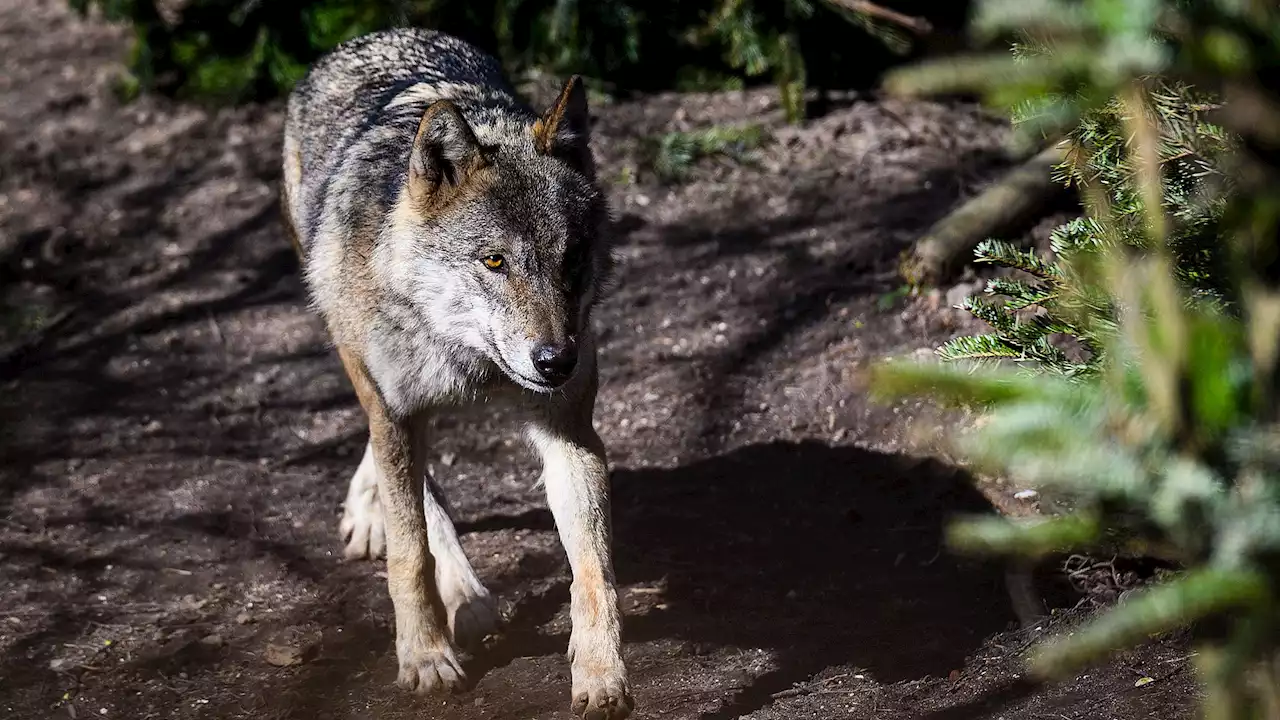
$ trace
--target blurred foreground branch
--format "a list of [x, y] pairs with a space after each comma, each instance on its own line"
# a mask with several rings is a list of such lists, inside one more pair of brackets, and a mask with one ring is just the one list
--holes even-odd
[[889, 22], [906, 28], [920, 35], [925, 35], [932, 31], [932, 24], [925, 18], [908, 15], [866, 0], [829, 0], [832, 4], [840, 6], [853, 12]]

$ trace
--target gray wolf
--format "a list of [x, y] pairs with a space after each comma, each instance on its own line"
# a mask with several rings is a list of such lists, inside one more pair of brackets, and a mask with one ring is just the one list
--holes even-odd
[[425, 472], [430, 443], [424, 418], [446, 406], [506, 398], [521, 410], [524, 433], [541, 458], [547, 498], [571, 567], [571, 706], [581, 718], [617, 720], [629, 716], [633, 703], [621, 654], [620, 617], [612, 565], [608, 463], [592, 421], [598, 378], [590, 315], [611, 269], [608, 204], [594, 174], [585, 88], [577, 76], [567, 82], [553, 106], [538, 114], [517, 99], [494, 59], [459, 39], [425, 29], [395, 29], [355, 38], [317, 60], [289, 96], [283, 150], [282, 210], [312, 303], [325, 325], [369, 422], [369, 442], [351, 481], [341, 524], [348, 559], [385, 555], [395, 623], [399, 686], [421, 693], [456, 690], [467, 683], [456, 656], [499, 626], [499, 612], [463, 552], [444, 500]]

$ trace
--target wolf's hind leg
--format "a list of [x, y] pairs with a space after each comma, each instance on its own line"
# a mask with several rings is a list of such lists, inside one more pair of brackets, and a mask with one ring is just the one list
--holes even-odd
[[344, 556], [349, 560], [378, 558], [385, 554], [385, 528], [383, 514], [378, 492], [378, 471], [371, 444], [366, 444], [363, 458], [351, 479], [339, 528], [345, 545]]
[[436, 562], [435, 582], [445, 607], [449, 629], [455, 644], [461, 647], [474, 647], [488, 635], [496, 631], [501, 623], [501, 616], [494, 598], [478, 578], [464, 551], [449, 512], [447, 504], [436, 483], [428, 475], [425, 479], [423, 503], [430, 551]]
[[[446, 609], [450, 631], [456, 643], [462, 646], [472, 646], [498, 629], [501, 619], [495, 600], [479, 579], [465, 554], [439, 488], [427, 476], [423, 505], [430, 551], [436, 562], [435, 581]], [[371, 445], [366, 445], [364, 456], [350, 483], [339, 530], [346, 544], [344, 555], [349, 559], [373, 559], [385, 556], [385, 528], [381, 504], [378, 495], [378, 472]]]

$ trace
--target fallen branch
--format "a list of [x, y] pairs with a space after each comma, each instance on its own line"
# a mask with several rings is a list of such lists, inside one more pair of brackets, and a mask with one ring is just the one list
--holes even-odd
[[1056, 196], [1066, 190], [1062, 184], [1052, 181], [1052, 168], [1062, 160], [1062, 150], [1056, 145], [1044, 150], [1007, 173], [1004, 177], [941, 219], [905, 253], [899, 267], [902, 278], [912, 286], [938, 286], [971, 258], [974, 248], [984, 239], [1007, 232], [1033, 218]]
[[932, 24], [926, 18], [907, 15], [866, 0], [827, 0], [832, 3], [856, 13], [860, 13], [896, 24], [911, 30], [921, 36], [932, 32]]

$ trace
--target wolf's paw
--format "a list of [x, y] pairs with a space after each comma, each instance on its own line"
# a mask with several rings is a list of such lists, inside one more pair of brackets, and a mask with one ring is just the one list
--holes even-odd
[[621, 669], [609, 672], [581, 673], [575, 668], [573, 673], [572, 694], [572, 710], [574, 715], [585, 720], [623, 720], [629, 716], [634, 706], [625, 672]]
[[452, 649], [446, 648], [443, 650], [402, 654], [399, 662], [400, 666], [397, 683], [401, 688], [420, 695], [452, 693], [462, 689], [466, 682], [466, 677], [461, 668]]
[[450, 631], [456, 645], [463, 648], [474, 648], [482, 642], [485, 637], [497, 631], [501, 624], [502, 620], [495, 598], [481, 585], [476, 588], [470, 588], [466, 591], [457, 587], [451, 592], [444, 592], [444, 600], [449, 620]]
[[385, 529], [381, 505], [377, 494], [376, 477], [374, 483], [357, 485], [358, 478], [353, 480], [351, 490], [348, 494], [339, 528], [345, 545], [344, 557], [350, 560], [379, 558], [385, 554]]

